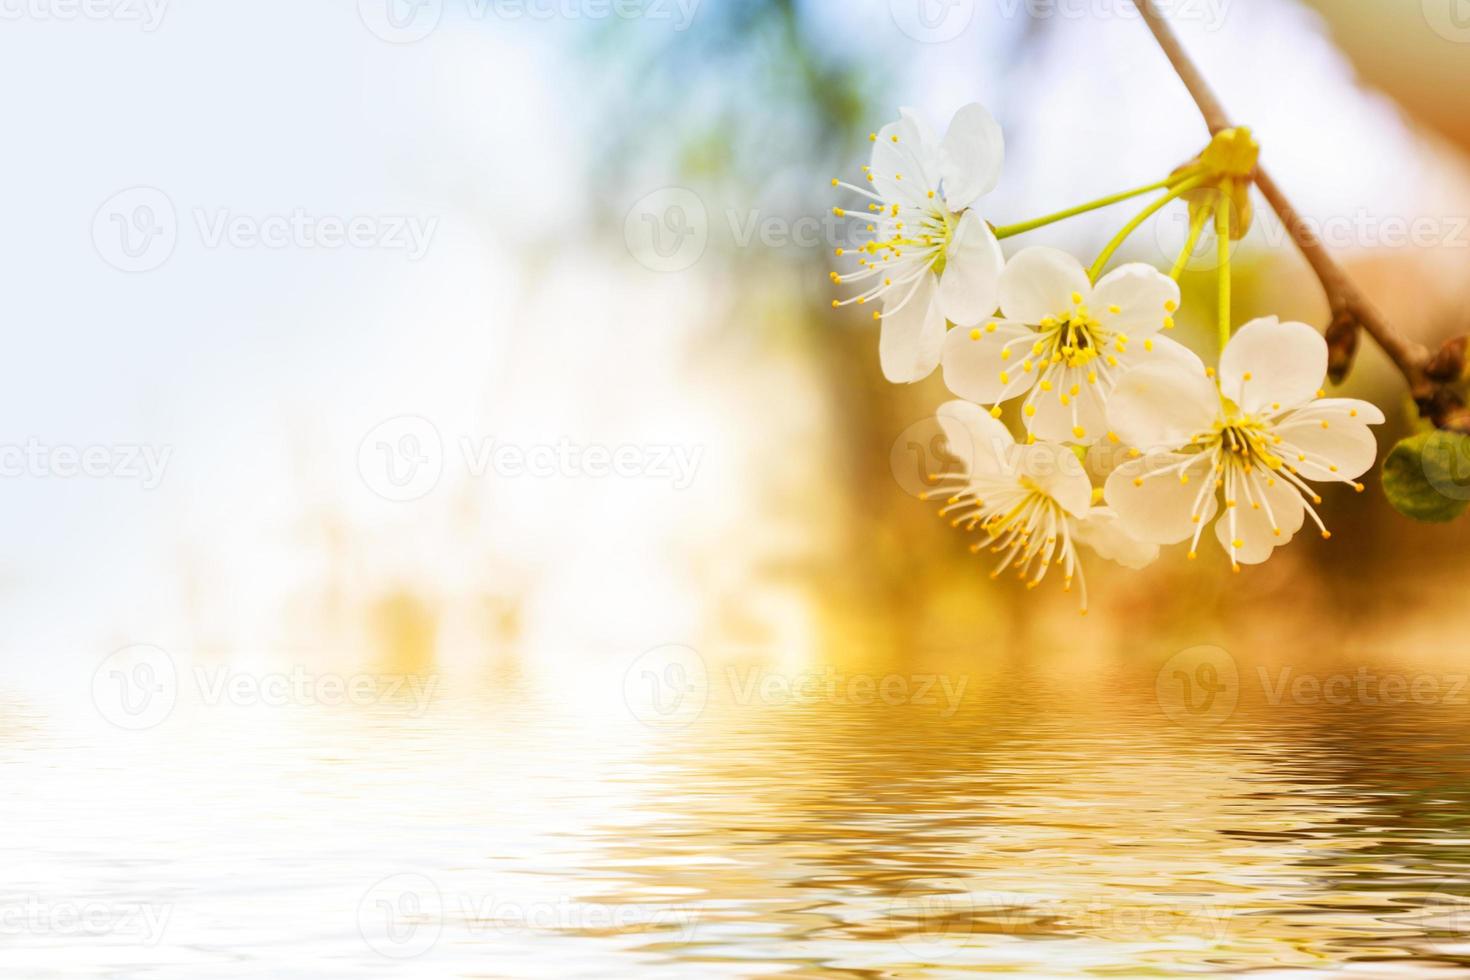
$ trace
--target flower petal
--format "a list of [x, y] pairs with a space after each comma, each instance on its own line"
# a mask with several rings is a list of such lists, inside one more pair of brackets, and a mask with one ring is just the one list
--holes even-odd
[[[1198, 524], [1208, 522], [1215, 514], [1217, 506], [1208, 456], [1163, 453], [1150, 455], [1125, 463], [1114, 471], [1105, 484], [1105, 499], [1117, 514], [1125, 531], [1139, 540], [1159, 544], [1172, 544], [1191, 538]], [[1189, 477], [1188, 482], [1181, 481], [1181, 474]]]
[[1160, 334], [1144, 338], [1142, 342], [1130, 346], [1126, 356], [1120, 355], [1119, 360], [1130, 368], [1147, 364], [1164, 363], [1183, 371], [1188, 375], [1207, 377], [1204, 363], [1191, 349], [1169, 337]]
[[[944, 341], [942, 360], [945, 383], [954, 394], [980, 404], [991, 405], [1025, 391], [1017, 379], [1021, 372], [1018, 363], [1029, 350], [1036, 334], [1026, 326], [1008, 321], [992, 321], [995, 327], [957, 328], [949, 332]], [[1010, 358], [1002, 357], [1009, 345]]]
[[1262, 478], [1258, 472], [1243, 479], [1237, 476], [1226, 489], [1238, 495], [1235, 506], [1227, 508], [1215, 525], [1215, 534], [1222, 547], [1240, 564], [1259, 564], [1267, 560], [1276, 548], [1289, 542], [1304, 523], [1305, 512], [1301, 497], [1289, 484], [1280, 479]]
[[1185, 445], [1194, 434], [1210, 429], [1220, 414], [1219, 397], [1213, 383], [1202, 373], [1196, 375], [1169, 362], [1161, 361], [1132, 368], [1120, 377], [1108, 400], [1107, 416], [1109, 428], [1126, 444], [1143, 450], [1174, 449]]
[[1098, 282], [1090, 299], [1090, 312], [1107, 329], [1140, 338], [1156, 333], [1171, 319], [1180, 302], [1180, 291], [1176, 282], [1153, 267], [1142, 263], [1130, 263], [1114, 270]]
[[[1384, 413], [1375, 405], [1364, 400], [1345, 398], [1324, 398], [1315, 400], [1288, 413], [1291, 421], [1307, 420], [1352, 423], [1363, 425], [1376, 425], [1385, 423]], [[1283, 423], [1288, 419], [1282, 418]]]
[[1027, 428], [1039, 438], [1055, 441], [1070, 441], [1086, 445], [1095, 442], [1107, 432], [1106, 399], [1099, 384], [1088, 382], [1088, 372], [1080, 368], [1060, 367], [1047, 373], [1047, 379], [1051, 381], [1053, 390], [1048, 392], [1036, 388], [1025, 403], [1035, 408], [1034, 416], [1027, 410]]
[[1092, 484], [1080, 459], [1070, 447], [1053, 442], [1038, 442], [1018, 447], [1021, 476], [1025, 476], [1069, 513], [1077, 517], [1085, 515], [1090, 507], [1092, 498]]
[[983, 409], [969, 401], [952, 401], [941, 405], [937, 411], [937, 419], [946, 438], [949, 452], [963, 463], [969, 476], [994, 476], [1004, 472], [1008, 453], [1014, 445], [1014, 440], [1007, 428]]
[[877, 134], [871, 158], [872, 187], [882, 199], [927, 209], [930, 203], [927, 192], [937, 188], [940, 170], [936, 147], [932, 145], [933, 137], [910, 110], [904, 110], [899, 120], [885, 125]]
[[1004, 264], [1004, 257], [999, 243], [990, 229], [975, 211], [969, 209], [961, 218], [949, 245], [944, 272], [940, 278], [940, 307], [945, 316], [959, 326], [970, 326], [992, 316], [997, 309], [999, 296], [999, 280]]
[[1367, 472], [1374, 464], [1378, 449], [1376, 438], [1367, 425], [1352, 421], [1333, 421], [1290, 416], [1273, 428], [1273, 433], [1283, 441], [1274, 448], [1286, 463], [1308, 480], [1323, 482], [1353, 480]]
[[885, 308], [880, 334], [880, 362], [884, 376], [893, 383], [913, 383], [928, 377], [938, 365], [945, 338], [945, 321], [937, 303], [937, 280], [931, 273], [925, 272], [914, 288], [912, 296], [900, 297], [890, 305], [898, 311], [890, 315]]
[[1085, 299], [1091, 292], [1091, 286], [1086, 272], [1078, 260], [1062, 250], [1046, 247], [1031, 247], [1023, 250], [1011, 258], [1000, 277], [1000, 306], [1007, 318], [1037, 325], [1042, 319], [1059, 315], [1072, 309], [1075, 304], [1072, 296], [1079, 295]]
[[954, 212], [968, 207], [977, 199], [993, 190], [999, 181], [1004, 161], [1004, 143], [1002, 130], [987, 109], [978, 103], [970, 103], [957, 111], [941, 144], [940, 160], [946, 203]]
[[1328, 353], [1325, 341], [1311, 326], [1297, 322], [1281, 322], [1274, 316], [1253, 321], [1240, 328], [1221, 354], [1219, 373], [1222, 392], [1245, 412], [1255, 414], [1299, 406], [1312, 399], [1320, 387], [1326, 374]]
[[1092, 548], [1099, 556], [1133, 569], [1141, 569], [1153, 563], [1159, 555], [1159, 544], [1139, 540], [1128, 534], [1115, 511], [1107, 507], [1094, 507], [1089, 510], [1084, 519], [1077, 522], [1073, 535], [1075, 540]]

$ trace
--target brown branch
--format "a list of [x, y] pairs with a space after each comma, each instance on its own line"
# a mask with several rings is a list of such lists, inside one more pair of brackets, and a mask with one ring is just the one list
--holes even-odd
[[[1402, 374], [1421, 410], [1438, 425], [1466, 425], [1462, 399], [1449, 385], [1426, 372], [1432, 356], [1426, 348], [1401, 334], [1387, 321], [1333, 257], [1265, 170], [1258, 167], [1252, 178], [1321, 282], [1334, 318], [1327, 335], [1331, 354], [1330, 369], [1335, 382], [1346, 374], [1356, 350], [1359, 328], [1366, 330]], [[1153, 36], [1192, 97], [1212, 135], [1232, 127], [1228, 114], [1152, 0], [1134, 0]]]

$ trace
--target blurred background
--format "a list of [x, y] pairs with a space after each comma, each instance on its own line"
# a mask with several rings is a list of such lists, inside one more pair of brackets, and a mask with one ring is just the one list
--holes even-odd
[[[946, 397], [940, 378], [901, 388], [882, 381], [872, 320], [830, 308], [837, 178], [859, 175], [871, 132], [911, 105], [941, 130], [959, 105], [983, 101], [1006, 130], [1007, 168], [985, 216], [1008, 224], [1158, 179], [1205, 145], [1200, 118], [1126, 0], [347, 0], [221, 4], [189, 0], [20, 0], [0, 6], [0, 77], [6, 82], [1, 317], [13, 342], [0, 399], [1, 727], [15, 870], [6, 895], [115, 895], [127, 880], [176, 912], [171, 940], [136, 954], [25, 931], [13, 951], [30, 975], [189, 976], [274, 963], [276, 976], [365, 975], [404, 963], [359, 940], [352, 912], [391, 840], [447, 895], [452, 868], [515, 853], [526, 878], [460, 889], [483, 898], [606, 861], [626, 871], [667, 821], [720, 829], [701, 854], [735, 853], [747, 842], [717, 815], [754, 798], [782, 868], [724, 880], [718, 908], [762, 903], [807, 870], [835, 893], [860, 880], [880, 905], [962, 862], [915, 845], [882, 870], [814, 869], [801, 841], [835, 835], [855, 791], [883, 818], [844, 844], [852, 861], [956, 788], [1003, 756], [1020, 769], [1038, 821], [1137, 789], [1172, 814], [1179, 759], [1198, 753], [1189, 799], [1224, 799], [1262, 772], [1235, 753], [1265, 737], [1273, 766], [1324, 753], [1326, 769], [1271, 771], [1271, 807], [1313, 792], [1314, 779], [1407, 765], [1384, 733], [1386, 760], [1345, 758], [1332, 733], [1341, 713], [1259, 717], [1221, 743], [1161, 716], [1154, 676], [1177, 651], [1216, 644], [1240, 665], [1400, 663], [1452, 678], [1464, 625], [1466, 523], [1426, 528], [1395, 515], [1380, 492], [1324, 494], [1331, 542], [1308, 535], [1236, 577], [1221, 554], [1172, 551], [1146, 572], [1090, 563], [1091, 616], [1079, 622], [1073, 596], [996, 581], [916, 493], [942, 453], [930, 415]], [[1470, 7], [1460, 0], [1159, 0], [1236, 120], [1252, 127], [1278, 180], [1394, 324], [1429, 346], [1470, 326]], [[597, 933], [599, 956], [557, 946], [562, 972], [628, 970], [627, 950], [695, 975], [898, 969], [844, 944], [891, 940], [894, 926], [843, 907], [814, 933], [795, 905], [759, 913], [782, 942], [751, 949], [732, 925], [693, 958]], [[972, 679], [967, 728], [803, 703], [801, 715], [718, 713], [724, 662], [783, 671], [943, 672]], [[197, 671], [413, 679], [449, 707], [402, 718], [398, 694], [349, 715], [303, 712], [219, 711]], [[1325, 327], [1328, 308], [1310, 272], [1264, 205], [1237, 258], [1237, 320], [1273, 313]], [[1311, 970], [1347, 956], [1283, 919], [1237, 939], [1234, 959], [1188, 943], [1164, 955], [1197, 968], [1260, 966], [1289, 948]], [[655, 656], [658, 683], [698, 675], [711, 710], [673, 736], [627, 705], [639, 658], [672, 644], [687, 652]], [[532, 929], [497, 951], [442, 942], [415, 960], [430, 975], [522, 975], [545, 965], [545, 937]], [[1413, 425], [1401, 383], [1367, 340], [1345, 392], [1385, 406], [1384, 448]], [[168, 709], [145, 725], [118, 724], [97, 687], [118, 650], [125, 685], [168, 673]], [[1127, 204], [1007, 241], [1095, 255], [1133, 211]], [[1462, 719], [1411, 723], [1441, 799], [1459, 800]], [[1048, 971], [1136, 968], [1137, 936], [1120, 946], [1093, 919]], [[1187, 272], [1179, 339], [1211, 358], [1213, 268], [1202, 254]], [[1183, 211], [1168, 210], [1132, 240], [1121, 256], [1168, 266], [1186, 236]], [[648, 886], [666, 910], [719, 875], [671, 873]], [[1173, 849], [1080, 886], [1182, 867]], [[1033, 866], [1043, 879], [1092, 846], [1085, 832]], [[1403, 826], [1405, 839], [1461, 838], [1458, 819]], [[903, 970], [937, 958], [931, 909]], [[1404, 788], [1338, 784], [1332, 807]], [[888, 800], [880, 786], [889, 767], [925, 777]], [[1052, 796], [1036, 782], [1054, 768], [1085, 788]], [[302, 884], [340, 882], [346, 912]], [[240, 892], [213, 890], [225, 874], [261, 876]], [[1189, 853], [1225, 854], [1212, 824]], [[785, 781], [804, 773], [825, 789], [805, 798]], [[360, 842], [377, 864], [332, 849], [335, 840]], [[237, 839], [228, 861], [201, 833]], [[1377, 927], [1332, 923], [1356, 942]]]

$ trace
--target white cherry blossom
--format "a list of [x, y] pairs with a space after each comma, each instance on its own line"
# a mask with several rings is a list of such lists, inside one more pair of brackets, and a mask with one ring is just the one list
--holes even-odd
[[1238, 331], [1223, 352], [1217, 379], [1209, 377], [1202, 364], [1186, 369], [1176, 364], [1141, 365], [1120, 378], [1109, 402], [1108, 417], [1112, 430], [1143, 454], [1117, 468], [1107, 480], [1104, 496], [1130, 535], [1162, 545], [1190, 540], [1190, 558], [1195, 556], [1203, 529], [1218, 516], [1214, 534], [1234, 566], [1262, 563], [1298, 532], [1309, 515], [1324, 537], [1331, 537], [1314, 506], [1322, 502], [1312, 483], [1339, 482], [1363, 489], [1356, 479], [1373, 466], [1378, 447], [1370, 426], [1384, 422], [1383, 413], [1368, 401], [1324, 397], [1319, 388], [1327, 368], [1327, 344], [1312, 327], [1271, 317], [1252, 321]]
[[874, 133], [871, 164], [866, 169], [866, 189], [836, 180], [832, 182], [868, 198], [865, 213], [834, 208], [835, 215], [862, 217], [873, 237], [855, 250], [837, 248], [837, 255], [857, 253], [858, 270], [830, 276], [836, 284], [860, 284], [863, 291], [845, 300], [833, 300], [833, 306], [882, 302], [882, 311], [872, 315], [881, 321], [880, 362], [886, 379], [902, 384], [924, 380], [938, 366], [948, 320], [964, 326], [977, 323], [994, 313], [1003, 255], [993, 232], [972, 206], [999, 181], [1004, 155], [1002, 131], [983, 105], [971, 104], [959, 109], [942, 141], [910, 109], [901, 110], [901, 119]]
[[974, 328], [950, 331], [941, 357], [946, 385], [958, 396], [989, 407], [1023, 396], [1022, 412], [1026, 428], [1039, 439], [1092, 444], [1106, 433], [1106, 403], [1118, 376], [1133, 366], [1159, 360], [1198, 364], [1198, 359], [1186, 348], [1159, 333], [1172, 327], [1180, 299], [1178, 283], [1150, 266], [1138, 263], [1123, 265], [1093, 284], [1080, 263], [1073, 256], [1053, 248], [1033, 247], [1016, 254], [1002, 271], [999, 287], [1000, 316]]
[[941, 406], [937, 414], [951, 453], [960, 463], [960, 471], [941, 478], [933, 496], [945, 498], [941, 513], [957, 528], [984, 535], [970, 547], [977, 554], [986, 549], [1001, 556], [992, 578], [1011, 568], [1032, 588], [1042, 583], [1052, 565], [1060, 567], [1067, 592], [1078, 582], [1083, 613], [1088, 609], [1086, 587], [1077, 545], [1086, 543], [1103, 556], [1137, 569], [1146, 566], [1157, 556], [1158, 546], [1130, 538], [1110, 508], [1093, 506], [1096, 494], [1080, 459], [1070, 447], [1053, 443], [1018, 444], [1004, 425], [972, 402], [954, 401]]

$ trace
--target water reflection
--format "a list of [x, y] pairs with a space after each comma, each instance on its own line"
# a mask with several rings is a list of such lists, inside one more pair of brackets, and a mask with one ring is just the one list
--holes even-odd
[[[122, 733], [47, 704], [0, 703], [4, 893], [4, 965], [27, 976], [459, 976], [624, 975], [656, 966], [676, 975], [943, 975], [968, 971], [1068, 975], [1317, 970], [1378, 961], [1396, 976], [1470, 966], [1470, 789], [1465, 697], [1455, 671], [1317, 657], [1288, 664], [1226, 654], [1235, 673], [1184, 671], [1184, 677], [1236, 685], [1229, 714], [1178, 714], [1173, 669], [1129, 655], [1026, 657], [976, 649], [929, 658], [833, 657], [810, 664], [695, 654], [659, 677], [685, 690], [640, 692], [632, 658], [549, 671], [508, 664], [478, 678], [411, 673], [432, 700], [386, 695], [364, 704], [191, 700], [154, 730]], [[672, 698], [696, 694], [700, 710], [680, 714]]]

